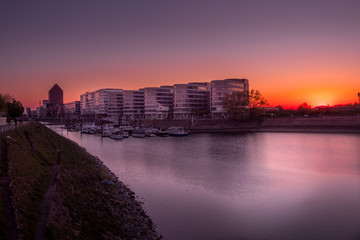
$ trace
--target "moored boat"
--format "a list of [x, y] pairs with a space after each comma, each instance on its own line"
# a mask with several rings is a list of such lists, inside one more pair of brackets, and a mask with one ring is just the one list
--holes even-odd
[[103, 137], [110, 137], [112, 133], [111, 134], [111, 130], [110, 130], [106, 129], [108, 130], [103, 130], [103, 131], [101, 135]]
[[156, 133], [155, 131], [156, 136], [164, 137], [168, 137], [169, 135], [169, 131], [165, 129], [159, 129]]
[[117, 140], [123, 139], [123, 134], [120, 132], [116, 133], [112, 133], [110, 136], [110, 138]]
[[184, 128], [180, 127], [173, 127], [169, 128], [169, 135], [172, 136], [187, 136], [188, 134], [188, 130], [187, 132]]
[[123, 134], [123, 138], [128, 138], [129, 136], [129, 132], [127, 131], [123, 131], [122, 134]]
[[134, 131], [133, 129], [132, 135], [133, 137], [140, 138], [145, 138], [146, 134], [145, 136], [145, 130], [143, 129], [135, 129]]
[[156, 137], [155, 131], [156, 133], [156, 129], [152, 128], [149, 128], [145, 130], [145, 133], [146, 137]]
[[123, 135], [122, 131], [121, 131], [118, 129], [113, 129], [112, 134], [111, 132], [110, 138], [117, 140], [123, 139]]

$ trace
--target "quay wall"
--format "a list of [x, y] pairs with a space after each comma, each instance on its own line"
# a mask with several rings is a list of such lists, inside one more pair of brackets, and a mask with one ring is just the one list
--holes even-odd
[[167, 128], [175, 126], [182, 127], [189, 130], [193, 133], [222, 132], [228, 133], [229, 132], [330, 132], [353, 133], [360, 133], [360, 116], [332, 116], [330, 117], [295, 117], [273, 118], [267, 118], [260, 120], [251, 120], [239, 121], [220, 119], [199, 119], [191, 121], [192, 120], [153, 120], [143, 121], [141, 125], [147, 127]]

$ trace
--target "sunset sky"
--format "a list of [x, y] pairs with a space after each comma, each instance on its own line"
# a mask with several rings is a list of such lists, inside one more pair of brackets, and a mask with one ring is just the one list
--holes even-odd
[[37, 107], [40, 100], [48, 98], [48, 91], [56, 82], [63, 89], [65, 102], [79, 100], [80, 94], [102, 88], [137, 89], [143, 87], [232, 78], [248, 78], [252, 89], [258, 89], [272, 105], [299, 106], [303, 101], [313, 106], [325, 104], [354, 103], [360, 90], [360, 1], [354, 0], [293, 0], [274, 1], [264, 0], [233, 1], [229, 0], [199, 0], [107, 1], [78, 0], [74, 1], [0, 1], [0, 93], [9, 93], [22, 102], [24, 106]]

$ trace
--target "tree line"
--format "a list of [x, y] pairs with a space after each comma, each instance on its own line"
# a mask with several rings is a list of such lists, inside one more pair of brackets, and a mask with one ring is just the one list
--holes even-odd
[[270, 106], [268, 102], [262, 95], [259, 91], [254, 89], [252, 90], [243, 92], [237, 91], [232, 92], [231, 94], [227, 94], [223, 99], [223, 106], [227, 114], [227, 118], [230, 118], [235, 120], [256, 119], [262, 119], [266, 116], [276, 116], [280, 117], [293, 116], [312, 116], [335, 115], [352, 115], [360, 113], [360, 107], [358, 103], [343, 105], [343, 108], [330, 107], [326, 107], [313, 108], [305, 102], [300, 105], [297, 109], [289, 109], [285, 110], [282, 105], [276, 106], [272, 109], [267, 109], [268, 111], [264, 109]]
[[264, 112], [264, 108], [269, 106], [268, 101], [261, 95], [260, 91], [252, 89], [252, 90], [243, 92], [237, 91], [232, 92], [231, 94], [227, 94], [223, 99], [223, 106], [228, 115], [228, 118], [239, 120], [243, 120], [251, 118], [252, 119], [257, 119], [261, 118]]
[[24, 112], [24, 108], [21, 102], [19, 101], [18, 101], [9, 94], [1, 94], [0, 92], [0, 112], [4, 112], [7, 117], [7, 122], [10, 123], [12, 119], [13, 121], [14, 119], [15, 123], [17, 122], [17, 118], [21, 117]]

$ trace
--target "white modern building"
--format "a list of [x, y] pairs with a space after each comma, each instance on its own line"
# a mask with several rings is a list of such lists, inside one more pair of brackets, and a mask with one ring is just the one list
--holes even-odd
[[113, 89], [107, 88], [105, 89], [100, 89], [96, 91], [90, 92], [85, 93], [80, 96], [80, 111], [83, 116], [87, 114], [103, 116], [120, 117], [123, 113], [123, 89]]
[[224, 80], [217, 80], [211, 81], [211, 97], [210, 101], [211, 105], [210, 109], [212, 117], [215, 118], [226, 118], [226, 112], [223, 106], [223, 99], [226, 95], [236, 91], [245, 92], [249, 92], [249, 83], [247, 79], [226, 79]]
[[209, 111], [210, 105], [210, 93], [211, 87], [210, 83], [206, 82], [194, 82], [186, 84], [174, 84], [174, 102], [173, 119], [188, 119], [199, 116], [202, 112], [204, 113]]
[[72, 101], [74, 102], [65, 103], [63, 104], [64, 112], [67, 115], [79, 115], [80, 113], [80, 101]]
[[130, 120], [142, 118], [144, 117], [144, 110], [145, 106], [144, 101], [145, 101], [144, 94], [144, 89], [141, 89], [137, 90], [124, 90], [123, 97], [123, 114], [126, 119]]
[[166, 119], [172, 117], [172, 113], [174, 101], [174, 97], [173, 93], [174, 87], [172, 86], [162, 86], [158, 87], [148, 87], [144, 88], [144, 103], [145, 119]]

